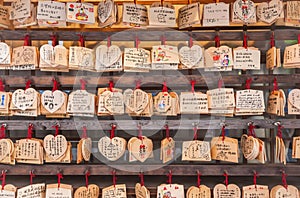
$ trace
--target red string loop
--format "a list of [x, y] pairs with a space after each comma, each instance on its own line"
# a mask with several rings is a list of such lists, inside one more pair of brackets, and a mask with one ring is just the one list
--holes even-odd
[[5, 138], [6, 124], [2, 124], [0, 130], [1, 130], [0, 139], [1, 139]]
[[80, 79], [81, 89], [82, 90], [86, 90], [86, 81], [84, 79]]
[[270, 44], [271, 48], [275, 47], [275, 39], [274, 32], [272, 32], [270, 40]]
[[139, 36], [136, 36], [135, 41], [135, 47], [138, 48], [139, 48], [140, 41], [138, 37]]
[[109, 91], [113, 92], [114, 86], [114, 85], [113, 81], [109, 81]]
[[225, 181], [224, 182], [227, 189], [228, 186], [228, 174], [226, 172], [222, 175], [225, 177]]
[[259, 177], [259, 176], [256, 172], [256, 170], [253, 175], [253, 183], [255, 187], [256, 189], [257, 187], [257, 177]]
[[82, 127], [83, 133], [82, 134], [82, 138], [86, 139], [88, 137], [87, 133], [87, 129], [86, 126], [84, 126]]
[[143, 139], [142, 136], [142, 129], [141, 125], [138, 125], [138, 137], [141, 141]]
[[141, 187], [142, 186], [144, 186], [144, 175], [145, 174], [141, 173], [139, 174], [140, 180]]
[[80, 47], [85, 47], [85, 40], [83, 35], [81, 34], [79, 34], [79, 43]]
[[115, 133], [116, 125], [114, 124], [112, 124], [110, 132], [110, 139], [113, 139], [115, 137]]
[[248, 78], [246, 81], [246, 86], [245, 87], [246, 89], [250, 89], [251, 88], [252, 78]]
[[214, 41], [215, 39], [215, 47], [218, 48], [220, 47], [220, 37], [217, 35], [216, 34]]
[[200, 187], [201, 183], [201, 173], [199, 172], [197, 172], [197, 186]]
[[63, 180], [63, 176], [62, 173], [58, 173], [57, 176], [58, 190], [60, 188], [61, 180], [62, 178]]
[[5, 87], [3, 82], [1, 78], [0, 80], [0, 91], [3, 92], [5, 91], [4, 87]]
[[57, 35], [52, 35], [50, 36], [52, 40], [52, 45], [54, 48], [57, 44]]
[[163, 84], [162, 92], [168, 92], [168, 89], [166, 81], [164, 81]]
[[246, 50], [248, 47], [248, 37], [246, 33], [244, 33], [243, 38], [243, 46]]
[[111, 45], [111, 38], [112, 37], [108, 36], [107, 41], [107, 47], [110, 47]]
[[286, 181], [287, 174], [285, 174], [284, 170], [282, 173], [282, 183], [285, 189], [286, 188], [287, 189], [288, 188], [287, 179]]
[[[166, 43], [166, 39], [164, 35], [163, 37], [162, 35], [161, 40], [162, 45], [165, 45]], [[162, 5], [163, 5], [163, 4], [162, 3]]]
[[273, 84], [273, 91], [277, 91], [278, 89], [278, 84], [277, 79], [278, 78], [274, 77]]
[[27, 134], [27, 139], [31, 139], [32, 138], [33, 130], [32, 132], [33, 128], [33, 124], [29, 124]]
[[54, 134], [55, 138], [58, 134], [59, 136], [59, 125], [57, 124], [52, 127], [55, 129], [55, 136]]
[[31, 87], [31, 81], [29, 80], [28, 79], [25, 85], [25, 90]]
[[225, 129], [225, 125], [223, 125], [221, 130], [222, 132], [222, 141], [226, 140], [225, 139], [225, 133], [226, 133]]
[[33, 183], [33, 178], [35, 177], [35, 173], [34, 175], [33, 171], [30, 171], [30, 185], [34, 184]]
[[2, 171], [2, 173], [0, 179], [2, 181], [1, 185], [2, 187], [2, 189], [3, 191], [6, 184], [6, 171]]
[[59, 85], [58, 81], [54, 78], [52, 79], [53, 85], [52, 92], [56, 91], [57, 89], [58, 91], [58, 85]]
[[88, 170], [85, 174], [85, 182], [86, 188], [88, 188], [89, 182], [88, 176], [89, 177], [90, 176], [90, 172]]
[[222, 88], [223, 84], [223, 80], [221, 79], [219, 79], [218, 82], [218, 87], [219, 89]]
[[172, 172], [171, 169], [167, 175], [168, 177], [168, 182], [167, 180], [168, 184], [170, 184], [171, 186], [172, 182]]
[[277, 126], [277, 136], [282, 139], [282, 130], [283, 126], [282, 125], [278, 123]]
[[255, 130], [254, 132], [255, 126], [252, 124], [254, 123], [250, 123], [248, 127], [248, 131], [249, 131], [248, 135], [251, 136], [256, 137]]
[[112, 171], [112, 178], [113, 186], [115, 187], [117, 179], [116, 175], [116, 171]]
[[197, 140], [198, 139], [198, 135], [197, 131], [198, 133], [198, 128], [195, 126], [193, 129], [194, 135], [193, 136], [193, 140]]
[[191, 36], [189, 39], [189, 47], [191, 48], [193, 45], [193, 38]]
[[196, 81], [195, 80], [191, 80], [190, 82], [191, 86], [191, 92], [194, 93], [195, 91], [195, 85]]
[[141, 81], [139, 80], [137, 80], [136, 83], [135, 89], [140, 89], [141, 85]]
[[166, 138], [169, 139], [170, 138], [170, 134], [169, 127], [166, 123], [165, 127], [166, 133]]
[[25, 35], [24, 40], [24, 44], [22, 45], [26, 46], [30, 46], [30, 36], [29, 35]]

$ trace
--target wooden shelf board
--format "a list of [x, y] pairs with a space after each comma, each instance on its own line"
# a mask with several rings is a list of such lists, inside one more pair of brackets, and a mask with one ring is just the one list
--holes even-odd
[[65, 131], [72, 131], [76, 130], [81, 131], [83, 126], [86, 126], [88, 130], [110, 130], [112, 122], [118, 124], [118, 130], [137, 130], [137, 126], [139, 123], [143, 125], [143, 130], [159, 130], [163, 129], [166, 123], [168, 123], [170, 130], [191, 130], [193, 125], [193, 124], [197, 124], [199, 129], [220, 129], [220, 123], [225, 122], [227, 126], [225, 127], [228, 129], [247, 129], [249, 121], [253, 121], [258, 128], [269, 129], [277, 128], [273, 125], [276, 121], [280, 121], [283, 126], [288, 129], [300, 128], [300, 124], [299, 119], [289, 119], [285, 118], [279, 119], [270, 119], [266, 118], [262, 119], [250, 119], [232, 118], [228, 118], [220, 117], [219, 119], [215, 118], [209, 119], [201, 119], [201, 116], [198, 115], [199, 119], [184, 119], [176, 118], [176, 120], [171, 120], [164, 117], [160, 117], [156, 116], [156, 118], [162, 118], [158, 120], [134, 120], [130, 119], [126, 120], [121, 120], [118, 118], [114, 118], [117, 120], [98, 120], [96, 116], [93, 120], [84, 120], [79, 118], [56, 120], [0, 120], [0, 123], [7, 123], [7, 130], [26, 130], [29, 123], [33, 123], [35, 130], [44, 130], [53, 131], [53, 126], [59, 123], [60, 125], [60, 130]]
[[54, 164], [34, 165], [19, 164], [14, 166], [6, 165], [0, 165], [0, 170], [7, 170], [7, 175], [17, 175], [19, 176], [24, 175], [28, 175], [32, 169], [36, 175], [55, 175], [59, 172], [66, 176], [73, 175], [84, 175], [87, 169], [90, 171], [91, 175], [111, 175], [111, 171], [115, 169], [117, 174], [121, 176], [128, 175], [138, 175], [140, 171], [144, 172], [144, 175], [151, 175], [164, 176], [171, 170], [173, 175], [176, 176], [184, 175], [185, 176], [195, 176], [198, 170], [202, 173], [202, 176], [222, 176], [225, 170], [227, 171], [230, 176], [253, 176], [253, 171], [257, 171], [260, 176], [280, 176], [281, 172], [279, 171], [284, 170], [288, 176], [300, 176], [299, 165], [295, 164], [290, 164], [286, 165], [280, 164], [270, 164], [266, 165], [258, 164], [252, 164], [244, 165], [240, 164], [236, 166], [225, 164], [215, 164], [205, 165], [201, 164], [195, 165], [196, 164], [190, 165], [143, 165], [145, 164], [137, 165], [132, 164], [128, 165], [116, 165], [113, 167], [103, 164], [82, 164], [73, 166], [69, 164]]

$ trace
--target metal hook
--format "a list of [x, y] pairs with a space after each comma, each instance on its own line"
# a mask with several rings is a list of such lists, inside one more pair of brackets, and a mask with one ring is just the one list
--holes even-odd
[[279, 121], [272, 123], [276, 126], [280, 126], [281, 124], [281, 122]]
[[253, 121], [249, 121], [247, 124], [247, 126], [253, 125], [255, 123]]

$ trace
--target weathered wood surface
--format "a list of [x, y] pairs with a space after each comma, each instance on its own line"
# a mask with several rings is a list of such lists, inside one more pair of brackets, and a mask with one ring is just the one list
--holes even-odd
[[[204, 70], [196, 70], [194, 71], [200, 74], [189, 75], [185, 75], [178, 71], [166, 71], [167, 74], [153, 74], [152, 72], [139, 74], [133, 73], [126, 73], [122, 72], [113, 76], [102, 75], [101, 73], [88, 73], [85, 75], [79, 72], [77, 76], [69, 76], [65, 75], [57, 76], [56, 77], [61, 86], [66, 86], [71, 87], [80, 85], [80, 79], [86, 80], [87, 86], [96, 87], [107, 87], [110, 80], [114, 81], [115, 87], [134, 87], [138, 79], [142, 82], [141, 88], [157, 86], [162, 86], [163, 82], [166, 82], [170, 89], [174, 89], [177, 87], [190, 87], [191, 80], [196, 80], [196, 86], [207, 86], [210, 88], [216, 88], [219, 79], [222, 79], [226, 87], [230, 87], [229, 84], [232, 85], [236, 84], [244, 86], [247, 79], [251, 77], [253, 80], [252, 85], [271, 82], [276, 77], [278, 83], [285, 83], [289, 85], [289, 88], [293, 88], [293, 84], [300, 83], [300, 74], [285, 74], [271, 75], [265, 74], [253, 75], [249, 74], [235, 75], [221, 74], [217, 72], [213, 73], [200, 72]], [[49, 75], [40, 75], [34, 76], [24, 74], [23, 76], [5, 75], [0, 75], [0, 77], [6, 85], [13, 87], [25, 86], [26, 80], [31, 80], [34, 87], [51, 87], [53, 76]]]
[[41, 166], [35, 165], [26, 165], [22, 164], [22, 165], [11, 166], [7, 165], [0, 165], [0, 170], [7, 170], [7, 175], [28, 175], [32, 169], [36, 175], [56, 175], [59, 171], [64, 175], [84, 175], [87, 169], [90, 171], [91, 175], [111, 175], [111, 173], [115, 168], [120, 170], [117, 170], [117, 175], [123, 176], [128, 175], [137, 175], [142, 172], [146, 175], [151, 175], [164, 176], [168, 174], [171, 169], [173, 176], [178, 176], [182, 175], [189, 176], [194, 176], [197, 174], [197, 170], [201, 172], [203, 176], [219, 176], [223, 175], [224, 171], [226, 170], [230, 176], [253, 176], [253, 171], [257, 171], [260, 176], [279, 176], [282, 169], [290, 176], [300, 176], [299, 165], [295, 165], [289, 164], [285, 166], [283, 164], [279, 164], [259, 165], [255, 164], [241, 165], [236, 166], [225, 164], [221, 164], [217, 165], [213, 164], [207, 165], [203, 164], [183, 165], [169, 165], [165, 166], [159, 165], [142, 165], [144, 164], [136, 165], [111, 165], [113, 166], [102, 164], [84, 165], [82, 164], [74, 166], [70, 166], [70, 164], [57, 164], [53, 165], [49, 164], [45, 164]]
[[[53, 29], [42, 29], [20, 30], [17, 31], [13, 30], [1, 30], [0, 32], [2, 40], [23, 40], [25, 34], [29, 34], [32, 40], [49, 40], [51, 35], [56, 34], [60, 40], [65, 40], [78, 41], [78, 34], [82, 33], [84, 36], [86, 41], [99, 41], [106, 40], [110, 35], [112, 41], [134, 41], [135, 37], [138, 36], [141, 42], [146, 41], [159, 41], [162, 35], [166, 36], [167, 41], [177, 41], [188, 40], [190, 36], [197, 41], [213, 41], [216, 35], [215, 28], [207, 27], [196, 27], [189, 29], [193, 31], [191, 32], [183, 30], [179, 31], [175, 29], [165, 28], [154, 28], [142, 30], [138, 30], [125, 28], [109, 28], [105, 29], [95, 28], [76, 29], [76, 28], [63, 29], [63, 28], [53, 31]], [[259, 27], [255, 26], [249, 26], [247, 34], [250, 38], [247, 40], [264, 41], [269, 40], [271, 35], [270, 26]], [[234, 41], [243, 39], [243, 34], [241, 27], [237, 27], [223, 27], [219, 34], [222, 41]], [[279, 26], [274, 31], [276, 41], [281, 40], [296, 40], [299, 33], [299, 29], [288, 28]], [[260, 30], [254, 30], [258, 28]]]
[[116, 120], [98, 120], [96, 116], [93, 120], [83, 120], [80, 118], [69, 119], [55, 120], [17, 120], [19, 119], [11, 120], [0, 120], [1, 123], [7, 123], [7, 130], [26, 130], [29, 123], [33, 123], [35, 130], [47, 130], [51, 131], [56, 124], [60, 124], [60, 130], [67, 131], [72, 131], [76, 130], [81, 131], [83, 126], [86, 126], [88, 130], [111, 130], [111, 123], [117, 124], [119, 130], [123, 130], [128, 131], [133, 130], [137, 130], [138, 124], [142, 124], [142, 130], [159, 130], [163, 129], [167, 122], [171, 130], [192, 130], [193, 125], [197, 125], [199, 129], [221, 129], [220, 123], [225, 123], [227, 129], [248, 129], [248, 124], [251, 120], [259, 128], [268, 129], [272, 129], [277, 127], [273, 124], [277, 121], [280, 121], [283, 126], [288, 129], [300, 128], [300, 123], [299, 119], [289, 119], [285, 118], [273, 120], [268, 118], [262, 119], [251, 119], [229, 118], [223, 118], [215, 119], [217, 118], [207, 119], [196, 118], [190, 119], [184, 119], [166, 120], [164, 116], [157, 120], [135, 120], [131, 119], [121, 120], [116, 117]]

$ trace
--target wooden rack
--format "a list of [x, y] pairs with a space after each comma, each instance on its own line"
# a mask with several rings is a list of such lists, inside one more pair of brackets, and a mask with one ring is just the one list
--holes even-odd
[[[188, 177], [185, 187], [192, 185], [197, 171], [201, 171], [203, 176], [211, 178], [209, 186], [223, 181], [218, 179], [226, 169], [231, 177], [251, 177], [256, 169], [261, 177], [280, 177], [280, 171], [284, 169], [291, 179], [291, 183], [299, 187], [300, 185], [297, 181], [300, 175], [298, 162], [283, 165], [274, 163], [274, 144], [275, 130], [274, 122], [280, 121], [286, 129], [296, 129], [295, 135], [299, 135], [300, 122], [297, 116], [276, 117], [265, 114], [260, 117], [241, 117], [229, 118], [193, 115], [184, 115], [173, 117], [131, 118], [127, 116], [105, 117], [77, 119], [47, 119], [42, 116], [37, 118], [7, 117], [0, 118], [0, 123], [7, 123], [8, 134], [16, 134], [21, 137], [25, 137], [28, 124], [33, 123], [36, 137], [53, 131], [53, 125], [60, 123], [60, 129], [67, 138], [71, 138], [74, 148], [79, 139], [78, 133], [85, 125], [89, 131], [94, 134], [101, 130], [109, 130], [111, 123], [117, 123], [121, 126], [119, 135], [129, 137], [122, 131], [132, 131], [137, 130], [137, 124], [142, 123], [144, 131], [161, 131], [167, 121], [170, 130], [179, 133], [187, 133], [192, 130], [193, 123], [197, 125], [200, 130], [220, 130], [220, 122], [225, 122], [229, 130], [247, 130], [247, 125], [251, 120], [259, 129], [266, 129], [264, 139], [270, 146], [269, 150], [270, 154], [268, 163], [264, 165], [258, 164], [249, 164], [244, 160], [238, 164], [231, 164], [216, 162], [206, 164], [200, 163], [182, 163], [178, 159], [168, 165], [145, 163], [135, 163], [131, 164], [122, 159], [116, 163], [104, 164], [96, 160], [85, 164], [56, 164], [30, 165], [18, 164], [14, 166], [0, 165], [0, 170], [7, 170], [7, 176], [27, 176], [32, 169], [36, 175], [41, 176], [43, 181], [47, 181], [47, 176], [56, 175], [59, 170], [65, 175], [70, 177], [73, 185], [77, 187], [82, 183], [80, 178], [86, 170], [90, 170], [92, 176], [110, 176], [113, 169], [117, 169], [117, 175], [124, 181], [129, 176], [138, 176], [137, 170], [142, 170], [146, 176], [161, 176], [160, 178], [154, 177], [146, 184], [151, 190], [151, 195], [155, 197], [155, 187], [161, 183], [165, 183], [164, 177], [171, 169], [175, 177]], [[208, 73], [201, 70], [186, 70], [128, 74], [124, 77], [122, 72], [111, 72], [102, 74], [83, 71], [70, 71], [69, 73], [30, 71], [2, 71], [0, 75], [5, 83], [5, 91], [12, 91], [18, 88], [23, 88], [26, 81], [30, 79], [37, 90], [45, 90], [51, 87], [51, 79], [55, 76], [61, 85], [62, 90], [69, 90], [76, 89], [79, 84], [79, 79], [84, 78], [87, 82], [89, 91], [96, 93], [96, 87], [106, 87], [109, 81], [113, 80], [121, 88], [132, 88], [138, 78], [143, 80], [142, 89], [150, 92], [161, 89], [161, 85], [164, 80], [173, 87], [170, 89], [183, 90], [190, 89], [189, 80], [196, 80], [196, 89], [206, 90], [210, 87], [216, 87], [220, 74], [212, 72]], [[0, 38], [4, 40], [21, 40], [25, 34], [29, 34], [32, 40], [49, 40], [51, 34], [56, 34], [60, 40], [69, 41], [77, 41], [79, 32], [83, 34], [87, 42], [92, 41], [105, 41], [108, 36], [112, 36], [112, 41], [133, 41], [136, 34], [142, 42], [159, 41], [162, 34], [167, 35], [167, 42], [178, 41], [187, 41], [190, 36], [197, 41], [213, 41], [216, 34], [215, 30], [219, 30], [221, 41], [228, 42], [243, 41], [243, 31], [242, 26], [216, 28], [196, 27], [180, 31], [186, 34], [178, 34], [178, 28], [166, 29], [150, 29], [134, 31], [125, 28], [108, 28], [104, 29], [94, 28], [58, 28], [54, 29], [38, 28], [11, 30], [1, 30]], [[296, 88], [300, 83], [300, 74], [291, 70], [291, 74], [274, 74], [270, 71], [266, 71], [262, 74], [258, 74], [248, 71], [239, 74], [235, 71], [221, 73], [225, 86], [243, 90], [246, 79], [250, 77], [254, 80], [252, 88], [267, 91], [272, 90], [272, 82], [276, 76], [280, 88], [287, 89]], [[261, 42], [268, 42], [273, 29], [276, 41], [295, 40], [300, 32], [299, 28], [291, 28], [279, 25], [271, 26], [249, 26], [247, 32], [250, 41]], [[265, 53], [269, 45], [261, 45], [262, 57], [262, 63], [265, 63]], [[162, 135], [158, 135], [155, 139], [157, 146]], [[279, 184], [269, 180], [270, 187]], [[122, 37], [113, 35], [123, 30]], [[138, 3], [149, 4], [153, 2], [145, 0]], [[177, 0], [177, 4], [185, 4], [188, 2]], [[129, 194], [133, 196], [133, 188], [131, 184]], [[244, 181], [239, 182], [240, 187], [245, 184], [250, 184]], [[282, 52], [286, 44], [281, 44]], [[200, 3], [216, 2], [212, 0]], [[102, 180], [97, 182], [102, 187]], [[116, 1], [121, 4], [126, 1]], [[134, 172], [123, 170], [136, 170]], [[233, 135], [238, 137], [238, 133]], [[291, 140], [291, 136], [286, 139]], [[177, 147], [182, 147], [178, 143]], [[93, 139], [94, 143], [98, 140]]]

